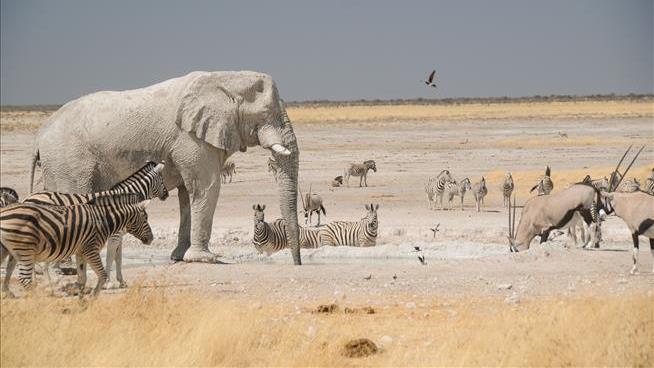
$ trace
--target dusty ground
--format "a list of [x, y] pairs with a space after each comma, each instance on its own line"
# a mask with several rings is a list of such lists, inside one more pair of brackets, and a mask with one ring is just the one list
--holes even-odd
[[[556, 297], [642, 295], [651, 300], [653, 287], [652, 260], [646, 238], [641, 238], [640, 275], [629, 276], [632, 249], [629, 232], [621, 220], [611, 216], [604, 225], [604, 243], [599, 251], [564, 246], [569, 242], [564, 234], [540, 246], [535, 240], [530, 251], [518, 254], [508, 253], [506, 212], [502, 205], [499, 187], [505, 171], [511, 171], [516, 181], [519, 204], [529, 198], [528, 191], [547, 164], [551, 165], [556, 191], [582, 179], [587, 172], [594, 177], [608, 175], [628, 145], [649, 144], [630, 173], [644, 180], [654, 165], [654, 121], [650, 110], [635, 117], [620, 113], [603, 119], [582, 114], [580, 118], [497, 118], [493, 119], [419, 120], [415, 119], [295, 124], [301, 151], [300, 183], [305, 192], [310, 186], [324, 197], [327, 214], [323, 221], [360, 219], [364, 214], [364, 203], [379, 203], [380, 234], [376, 248], [360, 249], [344, 247], [303, 251], [304, 267], [294, 267], [288, 250], [269, 257], [257, 254], [252, 245], [252, 203], [267, 204], [267, 220], [280, 215], [274, 180], [266, 171], [267, 152], [257, 148], [231, 157], [238, 169], [233, 182], [223, 186], [214, 221], [211, 247], [231, 265], [171, 264], [167, 259], [176, 241], [178, 217], [176, 190], [166, 202], [154, 202], [149, 212], [156, 239], [151, 246], [142, 246], [133, 239], [125, 240], [125, 273], [128, 284], [170, 291], [190, 291], [250, 305], [273, 302], [296, 308], [311, 308], [321, 303], [334, 302], [378, 307], [426, 303], [439, 298], [453, 299], [486, 298], [512, 304]], [[485, 175], [490, 191], [484, 210], [476, 213], [472, 196], [465, 197], [465, 211], [429, 211], [423, 186], [426, 180], [447, 167], [457, 179], [468, 177], [474, 182]], [[28, 193], [32, 130], [4, 130], [1, 136], [1, 185], [14, 187], [22, 197]], [[358, 188], [358, 179], [352, 179], [350, 188], [330, 188], [330, 180], [341, 173], [349, 162], [359, 162], [374, 158], [379, 172], [368, 175], [369, 188]], [[423, 248], [428, 265], [420, 265], [412, 247]], [[429, 229], [439, 222], [441, 230], [434, 236]], [[106, 292], [122, 294], [124, 289]]]

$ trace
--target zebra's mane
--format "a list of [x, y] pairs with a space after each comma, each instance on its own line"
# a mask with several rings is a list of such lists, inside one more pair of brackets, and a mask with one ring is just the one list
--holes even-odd
[[135, 176], [140, 173], [147, 173], [151, 171], [156, 167], [157, 163], [153, 161], [148, 161], [145, 165], [135, 172], [133, 173], [125, 179], [119, 182], [113, 186], [108, 190], [111, 190], [120, 189], [122, 185], [128, 182]]

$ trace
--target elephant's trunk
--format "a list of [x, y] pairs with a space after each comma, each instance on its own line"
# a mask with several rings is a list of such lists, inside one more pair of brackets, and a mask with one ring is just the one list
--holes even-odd
[[299, 152], [296, 138], [289, 120], [283, 107], [282, 108], [282, 116], [284, 122], [280, 132], [280, 137], [283, 144], [289, 152], [288, 154], [279, 152], [273, 150], [273, 156], [279, 165], [278, 178], [280, 201], [280, 207], [282, 215], [287, 225], [287, 239], [292, 253], [294, 264], [301, 265], [301, 260], [299, 242], [299, 229], [297, 211], [297, 201], [299, 158]]

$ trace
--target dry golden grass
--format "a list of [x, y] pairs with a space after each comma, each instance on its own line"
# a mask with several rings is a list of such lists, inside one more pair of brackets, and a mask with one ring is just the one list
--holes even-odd
[[[309, 305], [297, 310], [291, 306], [275, 304], [257, 308], [242, 300], [227, 300], [191, 291], [165, 295], [161, 289], [146, 291], [134, 286], [126, 295], [103, 295], [82, 309], [74, 299], [39, 298], [1, 301], [1, 366], [148, 366], [155, 365], [178, 366], [349, 366], [360, 365], [427, 366], [442, 365], [563, 366], [652, 366], [654, 362], [653, 297], [641, 294], [601, 297], [538, 299], [511, 306], [498, 299], [431, 300], [412, 308], [401, 306], [377, 306], [375, 314], [347, 314], [340, 311], [330, 314], [312, 314]], [[380, 354], [365, 358], [351, 359], [341, 355], [342, 346], [352, 338], [367, 337], [378, 344], [385, 341]]]
[[[525, 102], [486, 104], [481, 103], [442, 105], [378, 105], [362, 106], [288, 107], [288, 115], [295, 124], [308, 123], [406, 121], [413, 120], [442, 121], [472, 119], [533, 119], [606, 118], [629, 118], [654, 117], [654, 102], [647, 99], [638, 101], [619, 100], [613, 101], [544, 102], [527, 103]], [[19, 111], [12, 110], [0, 112], [0, 131], [34, 131], [54, 112], [47, 110], [31, 110]]]
[[593, 118], [629, 118], [654, 117], [654, 102], [649, 101], [603, 101], [517, 103], [485, 104], [437, 105], [394, 105], [323, 107], [293, 107], [288, 109], [288, 115], [294, 123], [357, 122], [380, 121], [396, 121], [417, 120], [440, 121], [471, 119], [529, 119], [533, 118], [548, 119]]

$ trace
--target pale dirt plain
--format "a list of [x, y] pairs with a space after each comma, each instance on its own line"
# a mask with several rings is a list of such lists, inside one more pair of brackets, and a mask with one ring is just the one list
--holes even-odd
[[[593, 178], [608, 175], [628, 145], [647, 145], [630, 174], [644, 181], [654, 165], [654, 111], [652, 99], [633, 101], [482, 104], [435, 106], [402, 106], [294, 107], [289, 109], [301, 150], [300, 182], [303, 192], [311, 188], [324, 197], [327, 214], [321, 221], [356, 220], [363, 216], [365, 203], [379, 203], [380, 234], [376, 248], [343, 247], [302, 251], [303, 267], [294, 267], [288, 250], [271, 256], [259, 255], [251, 244], [253, 203], [267, 204], [266, 219], [279, 218], [277, 187], [265, 166], [269, 153], [257, 147], [231, 157], [238, 170], [233, 182], [223, 186], [214, 221], [211, 249], [222, 256], [225, 265], [171, 263], [167, 260], [177, 238], [178, 206], [175, 190], [166, 202], [152, 201], [149, 213], [156, 240], [148, 247], [126, 236], [124, 251], [124, 274], [130, 288], [106, 290], [98, 299], [79, 304], [75, 297], [48, 297], [46, 279], [39, 278], [41, 297], [2, 301], [2, 365], [319, 365], [651, 365], [654, 361], [654, 277], [647, 239], [641, 238], [640, 275], [630, 276], [632, 240], [622, 220], [612, 216], [603, 224], [603, 243], [600, 250], [581, 250], [563, 234], [520, 254], [509, 254], [507, 217], [499, 187], [506, 171], [513, 172], [519, 205], [532, 196], [528, 192], [547, 164], [551, 165], [556, 192], [590, 174]], [[32, 138], [47, 112], [4, 111], [1, 120], [1, 185], [16, 188], [21, 196], [27, 195]], [[448, 168], [456, 179], [485, 177], [490, 191], [482, 213], [475, 212], [473, 195], [467, 194], [462, 212], [456, 198], [453, 211], [428, 210], [424, 181]], [[329, 182], [351, 162], [359, 162], [374, 158], [379, 172], [368, 175], [369, 188], [359, 188], [355, 177], [348, 187], [332, 188]], [[347, 358], [340, 353], [348, 339], [367, 337], [380, 346], [380, 353], [364, 358]], [[333, 303], [339, 307], [332, 313], [313, 313], [318, 306]], [[428, 263], [421, 266], [412, 247], [420, 245]], [[75, 279], [71, 276], [56, 280], [57, 288]], [[363, 307], [373, 307], [375, 314], [366, 314]], [[430, 228], [438, 224], [440, 229], [434, 236]], [[12, 290], [21, 291], [14, 279]]]

